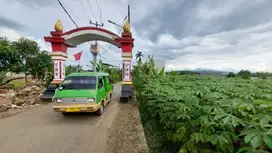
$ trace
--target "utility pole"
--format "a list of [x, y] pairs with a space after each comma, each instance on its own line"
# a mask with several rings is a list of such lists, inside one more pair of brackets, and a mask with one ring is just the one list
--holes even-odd
[[[92, 44], [90, 49], [92, 50], [90, 50], [93, 55], [93, 71], [96, 72], [96, 66], [97, 56], [99, 52], [98, 46], [98, 42], [96, 40], [94, 45], [93, 46]], [[97, 27], [99, 26], [102, 27], [105, 25], [103, 23], [99, 24], [98, 24], [97, 20], [94, 24], [91, 20], [90, 23], [91, 24], [92, 24], [96, 26]], [[100, 16], [102, 14], [101, 12]], [[101, 21], [102, 23], [102, 20]]]

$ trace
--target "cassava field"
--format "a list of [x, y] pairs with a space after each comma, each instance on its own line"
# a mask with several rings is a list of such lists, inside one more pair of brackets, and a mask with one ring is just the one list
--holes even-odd
[[236, 78], [223, 78], [190, 76], [152, 76], [142, 75], [134, 78], [134, 85], [144, 127], [149, 147], [151, 153], [218, 153], [237, 153], [235, 152], [248, 153], [259, 152], [265, 153], [272, 152], [272, 112], [272, 80], [268, 79], [264, 80], [260, 79], [252, 80], [248, 80]]

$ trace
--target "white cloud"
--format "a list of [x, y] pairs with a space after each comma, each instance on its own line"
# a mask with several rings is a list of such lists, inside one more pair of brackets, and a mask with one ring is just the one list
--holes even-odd
[[[272, 28], [272, 22], [266, 24], [262, 25], [255, 26], [247, 29], [242, 29], [238, 30], [219, 33], [202, 37], [198, 37], [193, 39], [189, 38], [185, 38], [179, 41], [175, 40], [175, 38], [173, 42], [185, 42], [188, 44], [195, 44], [185, 47], [179, 49], [178, 52], [183, 53], [188, 53], [190, 54], [183, 55], [174, 60], [169, 61], [168, 63], [167, 69], [192, 69], [200, 67], [204, 68], [223, 69], [227, 69], [229, 68], [238, 70], [241, 69], [249, 69], [253, 71], [272, 71], [272, 39], [270, 39], [272, 36], [272, 32], [268, 31]], [[193, 43], [188, 40], [192, 39]]]
[[37, 39], [33, 37], [24, 35], [23, 33], [20, 33], [14, 30], [6, 28], [1, 28], [0, 26], [0, 36], [2, 36], [6, 37], [10, 40], [13, 41], [17, 41], [19, 38], [23, 37], [36, 41], [40, 47], [41, 50], [51, 51], [52, 50], [50, 45], [49, 47], [49, 44], [46, 44], [45, 41], [39, 38]]
[[[270, 0], [257, 0], [250, 2], [247, 0], [232, 0], [214, 3], [216, 1], [208, 0], [202, 0], [199, 4], [193, 5], [189, 5], [189, 3], [195, 3], [190, 0], [184, 1], [169, 0], [160, 2], [153, 0], [148, 1], [144, 0], [135, 1], [131, 0], [99, 0], [99, 5], [103, 12], [103, 16], [104, 28], [118, 34], [120, 28], [106, 21], [111, 20], [121, 25], [124, 18], [127, 14], [127, 4], [131, 4], [131, 21], [133, 38], [135, 38], [133, 51], [134, 55], [138, 50], [143, 50], [144, 59], [151, 53], [155, 58], [172, 59], [167, 61], [167, 69], [191, 69], [195, 68], [234, 69], [267, 70], [272, 71], [271, 55], [272, 45], [272, 23], [262, 24], [248, 28], [232, 30], [228, 31], [201, 36], [197, 34], [214, 30], [207, 28], [210, 23], [213, 23], [213, 29], [220, 29], [222, 25], [209, 21], [217, 21], [216, 19], [224, 18], [224, 20], [231, 20], [230, 16], [234, 14], [234, 12], [238, 14], [242, 7], [250, 8], [264, 2]], [[38, 6], [33, 5], [29, 6], [23, 5], [22, 1], [19, 3], [14, 0], [0, 0], [0, 6], [6, 6], [0, 9], [0, 14], [15, 21], [27, 26], [27, 28], [20, 31], [4, 28], [0, 28], [0, 36], [6, 36], [12, 40], [16, 40], [22, 36], [29, 38], [36, 41], [42, 49], [51, 50], [50, 43], [44, 42], [43, 37], [49, 35], [54, 26], [56, 20], [60, 19], [66, 31], [73, 29], [75, 26], [56, 1], [49, 2], [38, 2], [45, 6]], [[89, 21], [79, 1], [71, 0], [62, 0], [63, 4], [79, 26], [90, 26]], [[110, 44], [100, 42], [102, 47], [109, 50], [100, 57], [99, 55], [97, 59], [101, 59], [105, 62], [116, 65], [121, 64], [121, 49], [113, 46], [108, 49]], [[67, 64], [75, 65], [78, 63], [74, 61], [73, 54], [83, 49], [82, 60], [81, 65], [88, 65], [92, 58], [88, 48], [89, 44], [85, 43], [75, 48], [69, 48]], [[95, 21], [94, 17], [99, 20], [99, 12], [95, 4], [91, 6], [95, 15], [93, 16], [87, 1], [82, 1], [85, 8], [92, 21]], [[175, 12], [170, 10], [176, 9], [181, 4], [189, 8], [187, 12]], [[147, 37], [151, 30], [159, 36], [156, 42]], [[154, 12], [156, 16], [161, 16], [172, 21], [160, 20], [160, 18], [149, 18], [147, 17]], [[140, 23], [144, 26], [141, 30], [135, 28], [136, 23]], [[175, 27], [183, 32], [176, 31], [177, 35], [170, 33]], [[241, 18], [245, 20], [240, 22], [240, 24], [246, 23], [248, 19]], [[149, 20], [152, 24], [141, 23], [141, 22]], [[173, 20], [180, 20], [180, 24], [174, 23]], [[184, 33], [184, 38], [179, 38], [178, 34], [183, 35]], [[52, 5], [45, 5], [47, 3], [52, 3]], [[237, 21], [234, 20], [223, 24]], [[27, 1], [31, 4], [31, 0]], [[103, 48], [100, 52], [104, 52]], [[183, 13], [183, 16], [178, 15]], [[163, 23], [167, 24], [162, 26]], [[141, 19], [147, 18], [147, 20]]]

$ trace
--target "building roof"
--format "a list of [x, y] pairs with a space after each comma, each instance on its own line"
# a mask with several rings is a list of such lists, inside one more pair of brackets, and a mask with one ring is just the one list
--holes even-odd
[[111, 66], [115, 67], [117, 66], [106, 63], [103, 63], [103, 65], [107, 66]]

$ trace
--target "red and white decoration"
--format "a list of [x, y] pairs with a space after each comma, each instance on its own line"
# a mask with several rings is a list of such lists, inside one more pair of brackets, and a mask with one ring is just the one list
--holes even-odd
[[81, 51], [79, 52], [75, 54], [74, 53], [74, 57], [75, 61], [79, 61], [81, 59], [82, 53], [84, 51]]
[[53, 60], [54, 66], [54, 77], [53, 81], [54, 83], [58, 83], [62, 82], [62, 81], [65, 77], [65, 61], [66, 59], [64, 57], [51, 55], [51, 56]]
[[126, 82], [131, 82], [132, 81], [131, 74], [131, 61], [129, 60], [124, 60], [123, 63], [123, 80], [121, 81]]
[[[107, 42], [117, 47], [121, 48], [122, 52], [121, 56], [123, 61], [123, 84], [132, 84], [132, 77], [131, 73], [132, 67], [131, 68], [132, 51], [134, 38], [133, 40], [131, 32], [123, 32], [121, 37], [105, 29], [100, 28], [96, 27], [80, 27], [63, 33], [63, 29], [59, 30], [55, 26], [55, 31], [50, 32], [51, 36], [44, 37], [46, 42], [50, 42], [52, 47], [52, 51], [50, 54], [54, 63], [54, 80], [51, 82], [54, 84], [60, 84], [65, 77], [65, 62], [68, 57], [67, 52], [67, 48], [72, 47], [76, 47], [76, 46], [85, 42], [96, 40]], [[79, 61], [82, 55], [82, 51], [74, 55], [75, 61]]]

